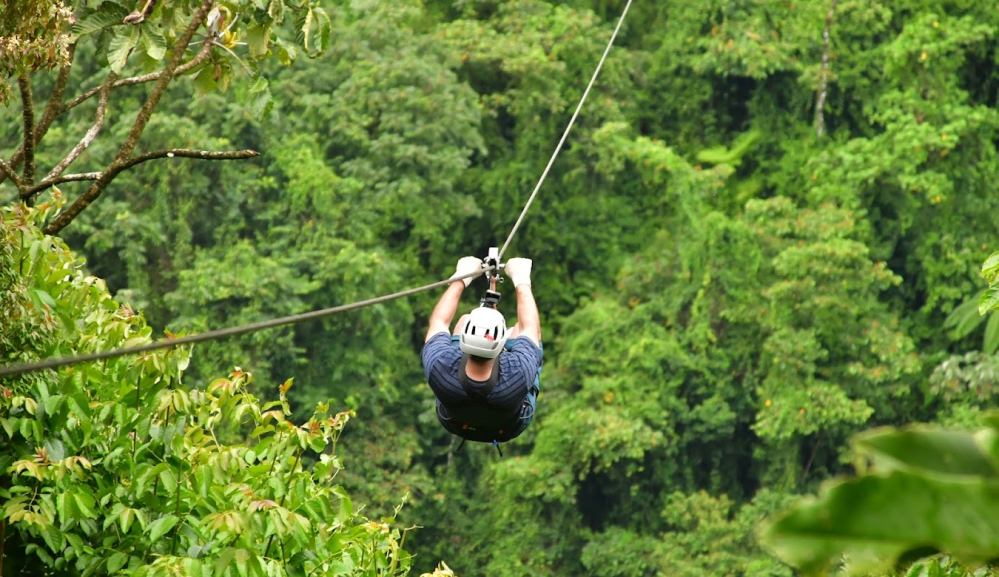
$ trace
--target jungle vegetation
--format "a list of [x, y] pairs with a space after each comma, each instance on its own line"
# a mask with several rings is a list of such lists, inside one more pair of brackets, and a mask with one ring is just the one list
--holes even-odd
[[[438, 426], [418, 356], [436, 291], [343, 314], [204, 344], [0, 378], [0, 573], [13, 575], [165, 575], [449, 575], [502, 577], [785, 576], [841, 571], [861, 575], [988, 575], [999, 550], [999, 418], [989, 412], [999, 391], [999, 157], [999, 10], [980, 0], [636, 0], [582, 113], [507, 255], [534, 259], [533, 287], [542, 315], [546, 362], [535, 423], [499, 455], [491, 446], [458, 444]], [[622, 0], [61, 0], [14, 0], [0, 9], [0, 361], [6, 364], [125, 346], [349, 303], [445, 279], [458, 258], [502, 244], [547, 162], [626, 3]], [[463, 305], [474, 307], [484, 284], [476, 280]]]

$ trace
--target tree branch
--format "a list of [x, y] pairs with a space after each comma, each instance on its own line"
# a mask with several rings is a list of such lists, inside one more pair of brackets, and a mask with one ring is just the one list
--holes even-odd
[[826, 99], [828, 82], [830, 31], [833, 21], [837, 0], [832, 0], [826, 18], [825, 26], [823, 32], [823, 48], [820, 79], [820, 85], [816, 105], [816, 129], [817, 137], [822, 138], [824, 130], [824, 104]]
[[[172, 76], [178, 76], [184, 74], [202, 63], [210, 53], [214, 40], [212, 37], [208, 37], [205, 42], [202, 48], [196, 56], [187, 62], [177, 67]], [[156, 80], [160, 78], [164, 71], [158, 71], [153, 73], [116, 80], [112, 88], [116, 88], [144, 83]], [[76, 97], [72, 100], [68, 102], [61, 108], [60, 112], [64, 112], [73, 108], [99, 93], [101, 87], [98, 86]]]
[[[90, 146], [103, 127], [105, 119], [105, 114], [109, 99], [111, 89], [116, 79], [116, 74], [112, 71], [105, 82], [101, 87], [101, 92], [96, 111], [94, 123], [87, 131], [84, 136], [62, 161], [57, 164], [46, 176], [42, 181], [51, 181], [56, 178]], [[21, 197], [32, 196], [31, 191], [27, 191]]]
[[226, 160], [245, 159], [259, 156], [259, 152], [251, 150], [219, 151], [210, 151], [186, 149], [169, 149], [145, 153], [132, 158], [122, 164], [119, 172], [126, 170], [134, 166], [154, 159], [179, 157], [186, 158], [193, 158], [207, 160]]
[[9, 164], [1, 159], [0, 160], [0, 172], [2, 172], [5, 177], [10, 178], [18, 189], [20, 189], [22, 185], [20, 179], [17, 175], [15, 169]]
[[22, 181], [24, 185], [30, 185], [34, 183], [34, 173], [35, 169], [34, 158], [34, 112], [32, 88], [29, 76], [26, 73], [18, 77], [18, 83], [20, 90], [22, 101], [23, 137], [24, 161], [24, 169]]
[[33, 198], [46, 189], [65, 182], [108, 179], [108, 183], [121, 173], [134, 166], [154, 159], [180, 157], [207, 160], [230, 160], [245, 159], [259, 156], [259, 152], [251, 150], [219, 151], [210, 151], [187, 149], [169, 149], [149, 152], [129, 159], [111, 169], [110, 175], [106, 172], [94, 172], [78, 173], [55, 177], [51, 180], [47, 178], [29, 189], [26, 194], [26, 198]]
[[88, 172], [84, 173], [77, 173], [60, 176], [52, 180], [44, 180], [33, 187], [28, 192], [29, 197], [35, 197], [40, 192], [53, 186], [67, 182], [78, 181], [96, 180], [101, 177], [102, 172]]
[[[61, 111], [62, 101], [75, 53], [76, 43], [69, 44], [67, 63], [61, 66], [45, 110], [35, 126], [34, 135], [34, 143], [37, 145], [45, 135], [53, 120]], [[10, 165], [14, 170], [19, 166], [23, 158], [24, 151], [23, 142], [11, 158]], [[0, 174], [0, 184], [5, 180], [7, 174]]]
[[193, 36], [204, 20], [215, 0], [202, 0], [202, 4], [195, 12], [188, 27], [178, 39], [169, 62], [161, 73], [136, 119], [125, 141], [112, 161], [99, 179], [94, 182], [91, 186], [64, 211], [58, 214], [52, 222], [43, 229], [44, 234], [56, 234], [71, 222], [84, 209], [96, 199], [120, 171], [135, 148], [154, 110], [176, 71]]

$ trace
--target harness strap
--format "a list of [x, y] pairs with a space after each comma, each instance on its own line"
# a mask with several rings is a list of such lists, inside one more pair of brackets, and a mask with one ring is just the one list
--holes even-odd
[[494, 361], [491, 374], [482, 389], [477, 390], [471, 387], [466, 371], [469, 356], [467, 353], [463, 353], [460, 360], [458, 375], [459, 382], [469, 399], [485, 404], [488, 396], [498, 383], [499, 379], [500, 365], [499, 358], [494, 359]]

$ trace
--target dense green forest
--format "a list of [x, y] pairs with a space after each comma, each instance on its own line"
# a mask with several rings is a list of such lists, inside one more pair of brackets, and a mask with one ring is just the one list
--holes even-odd
[[[876, 449], [881, 463], [906, 461], [865, 430], [914, 424], [945, 427], [953, 436], [999, 424], [989, 413], [999, 389], [999, 314], [993, 313], [999, 232], [999, 50], [999, 10], [980, 0], [636, 0], [568, 140], [506, 254], [534, 259], [533, 290], [541, 310], [546, 362], [534, 425], [503, 449], [457, 442], [438, 425], [418, 355], [438, 290], [330, 317], [154, 354], [1, 378], [2, 573], [29, 575], [40, 560], [55, 575], [138, 574], [387, 575], [452, 570], [463, 577], [789, 576], [815, 569], [783, 547], [761, 544], [759, 527], [834, 477], [864, 472], [857, 454]], [[20, 0], [0, 9], [1, 108], [0, 359], [4, 364], [128, 345], [345, 304], [448, 278], [457, 259], [502, 244], [549, 160], [626, 4], [623, 0], [372, 0], [64, 1]], [[960, 515], [999, 510], [998, 442], [964, 469], [987, 496], [975, 507], [933, 510], [982, 539], [912, 540], [920, 548], [857, 549], [879, 557], [872, 575], [963, 575], [999, 555], [998, 528]], [[973, 440], [928, 440], [926, 452], [997, 435], [987, 428]], [[947, 556], [911, 562], [948, 544], [967, 566]], [[476, 279], [462, 306], [475, 306], [485, 283]]]

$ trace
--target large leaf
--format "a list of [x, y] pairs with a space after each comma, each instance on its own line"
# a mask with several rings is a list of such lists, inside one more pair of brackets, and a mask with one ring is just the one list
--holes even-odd
[[999, 348], [999, 314], [992, 314], [987, 322], [984, 334], [982, 352], [987, 355], [993, 355]]
[[958, 306], [949, 314], [944, 323], [944, 328], [949, 329], [948, 336], [953, 340], [958, 340], [963, 338], [976, 329], [980, 324], [982, 320], [981, 315], [978, 311], [978, 305], [981, 295], [979, 295], [974, 298], [968, 300]]
[[131, 52], [137, 45], [139, 38], [139, 34], [138, 29], [133, 29], [130, 34], [118, 34], [111, 39], [108, 52], [108, 62], [112, 70], [116, 73], [120, 73], [123, 69]]
[[168, 514], [151, 523], [146, 530], [149, 534], [149, 539], [154, 542], [172, 529], [178, 522], [179, 518], [172, 514]]
[[166, 55], [167, 43], [166, 39], [160, 30], [156, 26], [148, 25], [142, 28], [141, 40], [142, 46], [148, 56], [154, 60], [160, 61]]
[[122, 6], [113, 2], [106, 1], [102, 3], [99, 9], [82, 20], [73, 26], [71, 30], [74, 38], [79, 38], [83, 36], [97, 32], [114, 25], [122, 24], [123, 19], [129, 14], [129, 10]]
[[989, 480], [948, 479], [921, 475], [899, 470], [884, 476], [870, 476], [827, 484], [819, 497], [806, 500], [761, 531], [762, 540], [778, 557], [809, 575], [817, 575], [844, 557], [850, 560], [846, 574], [857, 575], [893, 564], [908, 553], [918, 553], [930, 549], [946, 551], [970, 563], [999, 558], [999, 481]]
[[270, 27], [258, 24], [253, 24], [247, 29], [246, 36], [247, 45], [252, 57], [260, 57], [265, 55], [269, 49]]
[[988, 456], [982, 452], [973, 435], [968, 433], [935, 429], [910, 428], [902, 431], [890, 430], [877, 430], [858, 436], [855, 442], [858, 452], [870, 456], [874, 461], [876, 470], [904, 469], [911, 472], [956, 477], [966, 477], [999, 478], [999, 474]]

